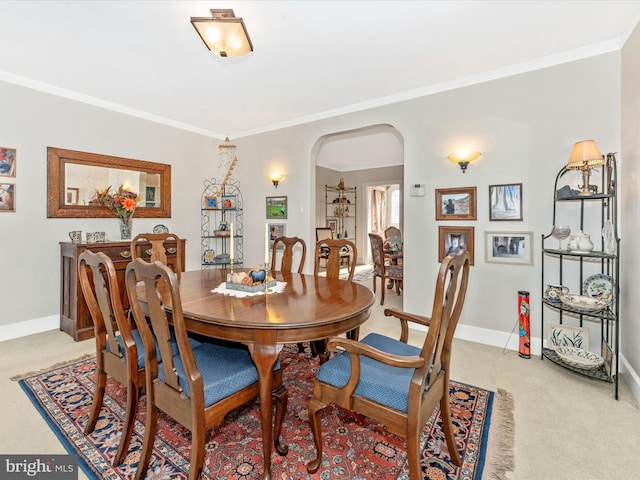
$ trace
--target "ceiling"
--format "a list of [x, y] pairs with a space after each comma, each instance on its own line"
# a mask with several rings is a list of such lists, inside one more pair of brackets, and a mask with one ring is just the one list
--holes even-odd
[[[342, 114], [620, 49], [640, 17], [640, 1], [208, 1], [4, 1], [0, 1], [0, 79], [218, 138], [235, 138]], [[210, 8], [233, 8], [237, 16], [243, 17], [255, 50], [244, 57], [221, 58], [208, 51], [189, 22], [191, 16], [208, 16]]]

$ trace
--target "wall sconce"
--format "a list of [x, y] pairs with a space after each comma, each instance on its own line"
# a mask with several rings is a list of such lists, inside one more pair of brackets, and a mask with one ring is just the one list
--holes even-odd
[[204, 17], [191, 17], [190, 21], [209, 50], [223, 57], [234, 56], [242, 56], [254, 50], [242, 18], [236, 17], [232, 9], [211, 9], [212, 18]]
[[458, 164], [462, 170], [463, 173], [465, 173], [468, 165], [476, 160], [481, 156], [481, 152], [475, 151], [462, 150], [457, 152], [449, 154], [447, 158], [452, 162]]
[[583, 182], [579, 196], [590, 195], [597, 192], [597, 185], [590, 188], [589, 181], [592, 168], [596, 168], [605, 164], [604, 158], [594, 140], [587, 140], [575, 143], [566, 167], [567, 170], [579, 170], [582, 172]]
[[273, 173], [268, 176], [268, 178], [273, 184], [275, 188], [277, 188], [280, 181], [284, 178], [284, 174], [278, 173]]

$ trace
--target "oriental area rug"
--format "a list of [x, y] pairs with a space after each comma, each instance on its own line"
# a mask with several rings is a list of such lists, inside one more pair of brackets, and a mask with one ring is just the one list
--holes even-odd
[[[280, 356], [289, 397], [281, 438], [290, 450], [285, 457], [272, 452], [272, 479], [407, 479], [405, 440], [391, 434], [381, 425], [359, 415], [328, 406], [322, 422], [324, 457], [318, 472], [311, 476], [304, 465], [315, 456], [307, 408], [319, 362], [307, 353], [297, 353], [297, 347], [285, 346]], [[111, 465], [120, 438], [126, 391], [120, 384], [109, 378], [101, 413], [94, 433], [84, 436], [83, 431], [91, 406], [94, 389], [95, 357], [91, 356], [20, 378], [20, 385], [70, 454], [78, 455], [79, 465], [90, 479], [133, 479], [139, 457], [144, 429], [146, 395], [141, 396], [133, 438], [125, 462], [116, 468]], [[505, 472], [513, 468], [513, 417], [511, 395], [499, 389], [497, 393], [452, 381], [450, 385], [454, 428], [463, 463], [461, 469], [450, 463], [437, 408], [423, 431], [422, 467], [425, 478], [436, 480], [454, 479], [473, 480], [506, 478]], [[262, 477], [262, 447], [259, 408], [257, 400], [230, 413], [222, 423], [208, 432], [202, 479], [257, 479]], [[162, 413], [147, 479], [187, 479], [191, 444], [190, 432]]]

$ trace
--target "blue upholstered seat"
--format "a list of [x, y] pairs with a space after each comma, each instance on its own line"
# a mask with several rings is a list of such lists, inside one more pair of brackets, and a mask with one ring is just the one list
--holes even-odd
[[[134, 328], [131, 332], [137, 348], [137, 356], [138, 368], [140, 369], [145, 367], [144, 358], [145, 351], [142, 339], [138, 330]], [[170, 344], [172, 351], [172, 355], [175, 356], [178, 354], [178, 346], [174, 335], [172, 331]], [[121, 335], [116, 335], [116, 340], [122, 352], [125, 349]], [[190, 337], [189, 341], [193, 349], [201, 345], [202, 343]], [[156, 356], [159, 363], [161, 361], [160, 352], [156, 345]], [[107, 344], [107, 350], [109, 350], [109, 344]]]
[[[205, 408], [258, 381], [258, 376], [256, 368], [247, 349], [208, 343], [204, 343], [193, 349], [194, 358], [203, 380], [204, 390], [204, 402]], [[185, 374], [182, 360], [179, 356], [174, 358], [174, 364], [179, 380], [179, 384], [190, 399], [190, 389]], [[164, 373], [159, 366], [158, 378], [164, 382]], [[279, 359], [274, 367], [274, 371], [278, 371], [280, 367]]]
[[[372, 400], [403, 412], [407, 412], [409, 384], [415, 369], [393, 367], [364, 356], [360, 356], [361, 368], [360, 380], [355, 390], [355, 394]], [[319, 369], [317, 379], [321, 382], [327, 383], [336, 387], [342, 387], [348, 382], [351, 371], [351, 361], [348, 353], [344, 352], [337, 355], [322, 365]], [[420, 356], [420, 349], [391, 338], [371, 332], [360, 342], [385, 352], [398, 355], [409, 356]]]

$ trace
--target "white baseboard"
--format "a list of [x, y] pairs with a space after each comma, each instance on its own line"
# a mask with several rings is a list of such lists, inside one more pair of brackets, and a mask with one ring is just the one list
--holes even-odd
[[4, 341], [56, 329], [60, 328], [60, 315], [52, 315], [46, 317], [0, 326], [0, 341]]

